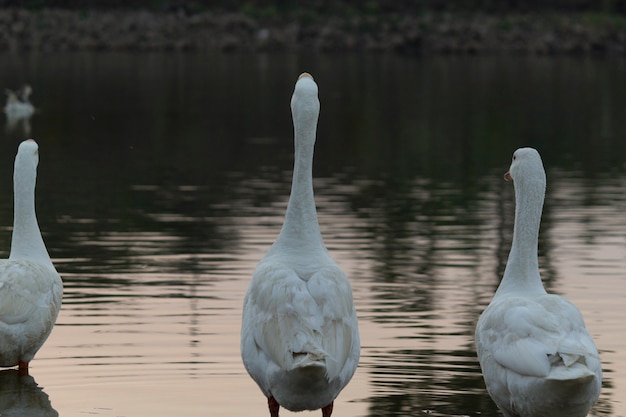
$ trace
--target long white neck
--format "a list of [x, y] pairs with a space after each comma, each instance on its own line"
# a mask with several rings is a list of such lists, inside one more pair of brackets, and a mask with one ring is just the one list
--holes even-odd
[[516, 204], [514, 229], [512, 245], [503, 278], [496, 294], [512, 291], [519, 292], [546, 293], [541, 281], [538, 264], [538, 238], [545, 191], [545, 181], [529, 181], [525, 179], [517, 181], [521, 184], [515, 184], [515, 194]]
[[14, 220], [11, 249], [9, 259], [28, 259], [37, 261], [50, 266], [54, 268], [42, 238], [38, 224], [35, 211], [35, 194], [36, 170], [30, 167], [16, 161], [14, 177]]
[[275, 245], [302, 246], [313, 248], [324, 248], [323, 241], [319, 227], [314, 197], [312, 178], [312, 168], [317, 121], [317, 117], [303, 124], [299, 119], [294, 119], [295, 149], [295, 157], [291, 191], [284, 222], [280, 233]]

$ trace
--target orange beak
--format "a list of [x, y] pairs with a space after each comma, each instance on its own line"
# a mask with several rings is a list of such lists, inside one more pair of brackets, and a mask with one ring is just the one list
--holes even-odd
[[512, 181], [512, 178], [509, 171], [507, 171], [504, 175], [504, 180], [507, 181]]

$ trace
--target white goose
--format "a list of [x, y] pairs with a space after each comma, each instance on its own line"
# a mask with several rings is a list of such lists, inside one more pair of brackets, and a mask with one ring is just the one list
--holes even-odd
[[271, 417], [277, 417], [280, 406], [293, 411], [322, 409], [323, 417], [331, 417], [334, 400], [351, 379], [356, 369], [360, 354], [360, 345], [356, 313], [350, 284], [346, 276], [330, 256], [324, 245], [318, 224], [312, 184], [312, 161], [320, 106], [317, 86], [310, 74], [302, 73], [296, 83], [291, 102], [295, 139], [295, 157], [292, 187], [284, 222], [278, 238], [255, 269], [244, 303], [241, 337], [241, 353], [245, 367], [267, 398]]
[[585, 327], [582, 315], [576, 307], [564, 298], [546, 292], [540, 279], [537, 256], [539, 227], [545, 193], [546, 177], [539, 153], [533, 148], [520, 148], [514, 154], [510, 169], [505, 175], [505, 179], [514, 181], [516, 204], [513, 241], [503, 278], [491, 302], [478, 320], [475, 336], [477, 352], [488, 392], [506, 417], [585, 417], [598, 398], [601, 385], [601, 365], [597, 348]]
[[0, 366], [9, 367], [18, 365], [20, 369], [27, 372], [29, 363], [48, 337], [55, 323], [61, 305], [62, 295], [62, 281], [51, 261], [42, 238], [35, 214], [35, 196], [36, 170], [38, 162], [38, 144], [32, 139], [20, 143], [15, 161], [14, 176], [14, 221], [11, 248], [9, 259], [0, 260]]
[[33, 115], [35, 109], [29, 99], [32, 89], [29, 85], [24, 85], [17, 93], [9, 89], [5, 90], [7, 96], [7, 100], [4, 109], [4, 111], [9, 119], [19, 119], [28, 118]]

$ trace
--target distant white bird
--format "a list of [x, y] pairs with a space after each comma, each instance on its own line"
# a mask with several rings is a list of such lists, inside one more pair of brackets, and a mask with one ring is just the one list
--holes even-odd
[[0, 260], [0, 366], [9, 367], [18, 365], [21, 370], [27, 371], [29, 363], [48, 337], [55, 323], [62, 301], [62, 281], [51, 261], [40, 232], [35, 212], [35, 195], [36, 173], [38, 162], [38, 144], [32, 139], [20, 143], [15, 161], [14, 176], [14, 221], [11, 248], [9, 259]]
[[32, 89], [29, 85], [24, 85], [18, 93], [8, 89], [5, 90], [7, 97], [6, 106], [5, 104], [4, 110], [8, 118], [16, 119], [27, 118], [33, 115], [35, 110], [29, 99]]
[[357, 367], [360, 355], [360, 344], [356, 314], [349, 280], [331, 257], [324, 246], [318, 223], [312, 183], [312, 163], [320, 105], [317, 85], [309, 74], [303, 73], [297, 81], [291, 102], [295, 139], [295, 159], [291, 192], [283, 226], [277, 239], [255, 270], [244, 301], [241, 341], [241, 354], [246, 369], [267, 397], [271, 417], [277, 417], [280, 406], [293, 411], [322, 409], [323, 417], [331, 417], [334, 400], [351, 379]]
[[546, 177], [539, 153], [533, 148], [520, 148], [514, 154], [510, 169], [505, 175], [505, 179], [514, 181], [516, 204], [513, 241], [503, 278], [490, 304], [479, 318], [475, 335], [477, 352], [488, 392], [506, 417], [585, 417], [599, 396], [602, 374], [598, 351], [585, 326], [582, 315], [576, 307], [564, 298], [546, 292], [540, 278], [537, 252], [540, 221], [545, 193]]

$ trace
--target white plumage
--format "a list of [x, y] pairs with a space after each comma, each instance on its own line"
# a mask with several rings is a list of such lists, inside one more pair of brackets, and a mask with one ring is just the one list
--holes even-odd
[[241, 341], [241, 354], [246, 369], [267, 397], [271, 416], [276, 417], [280, 406], [293, 411], [322, 409], [323, 417], [331, 416], [334, 399], [354, 375], [360, 355], [360, 345], [356, 313], [353, 302], [351, 288], [347, 277], [330, 256], [324, 245], [318, 224], [312, 185], [312, 161], [320, 105], [317, 95], [317, 86], [310, 74], [304, 73], [298, 78], [291, 102], [295, 139], [295, 159], [291, 193], [283, 226], [277, 239], [255, 270], [244, 301]]
[[546, 177], [539, 153], [533, 148], [520, 148], [514, 154], [510, 169], [505, 175], [506, 180], [512, 179], [515, 187], [516, 207], [513, 241], [503, 278], [490, 304], [479, 318], [475, 335], [477, 352], [488, 392], [506, 417], [585, 417], [598, 398], [601, 385], [601, 365], [597, 349], [585, 326], [582, 315], [574, 305], [562, 297], [546, 293], [540, 278], [537, 254], [539, 226], [545, 193]]
[[15, 160], [14, 179], [14, 222], [11, 249], [9, 259], [0, 260], [0, 366], [8, 367], [17, 365], [24, 370], [28, 370], [28, 364], [48, 337], [55, 323], [62, 301], [62, 281], [51, 261], [42, 238], [36, 217], [34, 197], [38, 159], [38, 144], [31, 139], [21, 143]]
[[4, 109], [4, 111], [9, 119], [19, 119], [31, 117], [35, 110], [29, 99], [32, 89], [29, 85], [24, 85], [18, 93], [8, 89], [5, 91], [7, 95], [7, 100]]

